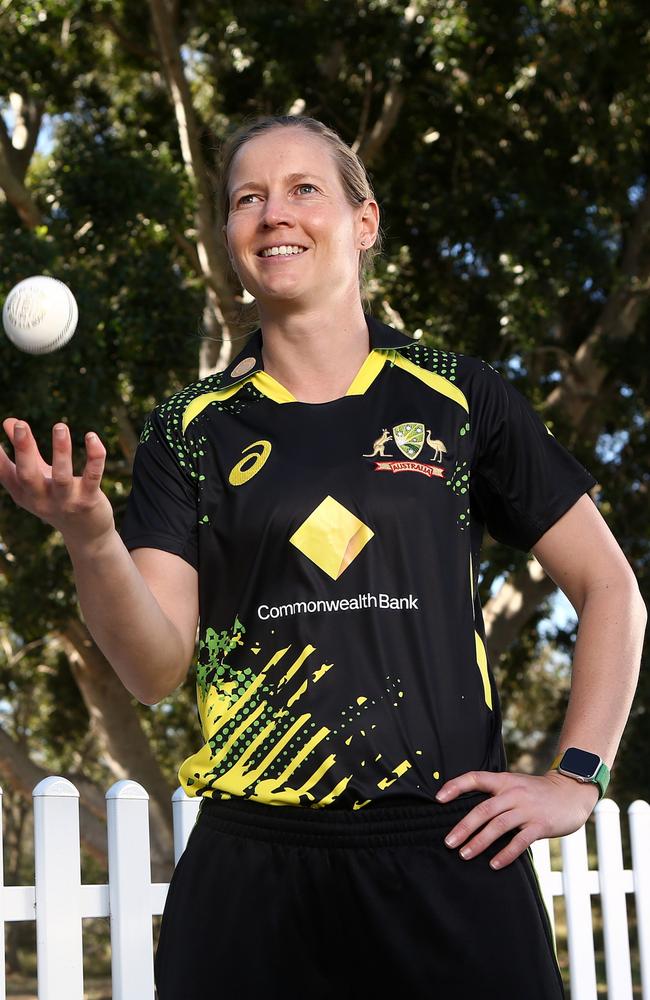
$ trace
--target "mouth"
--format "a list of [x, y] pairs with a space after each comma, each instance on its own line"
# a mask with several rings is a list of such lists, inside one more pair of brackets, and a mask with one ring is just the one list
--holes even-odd
[[298, 256], [306, 252], [308, 248], [300, 245], [283, 245], [265, 248], [259, 251], [256, 255], [260, 258], [264, 259], [281, 257], [282, 258]]

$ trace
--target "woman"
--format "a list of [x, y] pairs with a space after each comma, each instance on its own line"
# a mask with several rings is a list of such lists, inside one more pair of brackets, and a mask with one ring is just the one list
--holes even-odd
[[[96, 640], [131, 693], [149, 705], [170, 694], [186, 676], [200, 617], [197, 693], [204, 745], [180, 767], [187, 793], [202, 796], [201, 813], [170, 885], [155, 962], [159, 1000], [203, 1000], [236, 988], [240, 997], [297, 998], [380, 996], [552, 999], [564, 996], [550, 928], [528, 848], [535, 839], [565, 835], [583, 826], [605, 786], [635, 691], [646, 612], [627, 561], [587, 493], [596, 480], [557, 442], [521, 395], [482, 360], [427, 348], [363, 313], [360, 280], [379, 233], [379, 209], [361, 163], [336, 134], [312, 119], [276, 117], [247, 125], [228, 142], [223, 161], [224, 235], [233, 267], [258, 306], [261, 327], [227, 369], [177, 393], [152, 412], [137, 452], [131, 498], [120, 538], [100, 486], [105, 450], [95, 435], [87, 435], [84, 476], [73, 478], [68, 429], [54, 426], [52, 470], [44, 464], [26, 422], [4, 421], [17, 461], [0, 456], [0, 477], [16, 501], [61, 529], [72, 558], [83, 614]], [[534, 555], [572, 601], [580, 619], [570, 703], [558, 748], [569, 753], [542, 777], [507, 772], [499, 700], [487, 658], [477, 579], [483, 527], [496, 538]]]

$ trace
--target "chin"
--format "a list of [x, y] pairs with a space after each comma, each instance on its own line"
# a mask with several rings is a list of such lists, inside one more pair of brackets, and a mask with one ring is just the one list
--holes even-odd
[[304, 290], [298, 288], [290, 289], [279, 289], [281, 288], [269, 289], [267, 288], [262, 290], [258, 290], [257, 293], [251, 292], [254, 296], [257, 302], [262, 304], [265, 302], [274, 303], [285, 302], [289, 303], [304, 298], [305, 294]]

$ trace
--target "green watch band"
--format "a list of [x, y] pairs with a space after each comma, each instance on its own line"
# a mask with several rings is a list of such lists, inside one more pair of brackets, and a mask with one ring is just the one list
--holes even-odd
[[599, 786], [599, 801], [603, 796], [610, 781], [610, 771], [606, 764], [597, 754], [574, 747], [570, 747], [558, 754], [548, 770], [556, 770], [583, 783], [593, 783]]

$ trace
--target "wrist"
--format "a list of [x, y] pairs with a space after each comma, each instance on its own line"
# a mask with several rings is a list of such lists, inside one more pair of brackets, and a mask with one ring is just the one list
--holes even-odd
[[608, 766], [598, 753], [580, 748], [574, 747], [569, 747], [564, 750], [560, 751], [552, 762], [547, 774], [556, 774], [560, 777], [566, 777], [575, 783], [590, 784], [597, 789], [598, 799], [604, 795], [610, 779], [610, 772]]
[[73, 562], [81, 560], [96, 560], [115, 545], [115, 538], [119, 537], [114, 524], [111, 528], [95, 535], [81, 534], [76, 530], [64, 528], [60, 530], [64, 543]]

